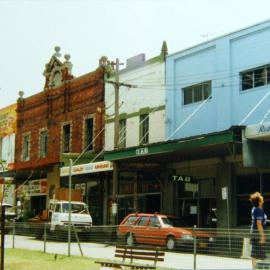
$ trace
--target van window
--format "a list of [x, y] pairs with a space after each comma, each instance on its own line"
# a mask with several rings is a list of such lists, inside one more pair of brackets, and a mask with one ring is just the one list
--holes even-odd
[[55, 208], [55, 212], [61, 212], [61, 204], [56, 204]]

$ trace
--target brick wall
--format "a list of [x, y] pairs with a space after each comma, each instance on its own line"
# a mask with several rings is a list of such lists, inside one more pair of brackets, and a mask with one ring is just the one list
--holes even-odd
[[[72, 141], [71, 148], [71, 153], [81, 153], [85, 144], [83, 141], [84, 135], [84, 119], [91, 114], [94, 118], [94, 137], [104, 128], [104, 94], [103, 69], [99, 68], [98, 70], [74, 79], [65, 83], [59, 87], [54, 89], [47, 89], [33, 96], [23, 99], [18, 99], [17, 104], [17, 128], [15, 152], [15, 170], [27, 169], [58, 163], [60, 159], [61, 145], [61, 129], [63, 122], [70, 122], [72, 127], [71, 134]], [[46, 158], [39, 158], [39, 131], [44, 128], [48, 129], [48, 154]], [[30, 158], [27, 162], [22, 160], [22, 135], [29, 132], [31, 135], [31, 143]], [[104, 137], [104, 132], [94, 141], [94, 152], [99, 152], [103, 147]]]

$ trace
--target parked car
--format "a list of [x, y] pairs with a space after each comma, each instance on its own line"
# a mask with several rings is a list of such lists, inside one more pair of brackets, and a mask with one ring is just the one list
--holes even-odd
[[213, 239], [208, 232], [199, 231], [193, 231], [193, 229], [187, 228], [185, 222], [181, 219], [177, 217], [169, 215], [161, 214], [155, 214], [136, 213], [130, 214], [120, 223], [118, 230], [118, 237], [124, 237], [126, 241], [126, 244], [131, 246], [137, 243], [144, 244], [159, 245], [166, 246], [170, 251], [178, 246], [187, 246], [192, 247], [194, 240], [194, 236], [196, 236], [196, 240], [199, 248], [206, 248]]

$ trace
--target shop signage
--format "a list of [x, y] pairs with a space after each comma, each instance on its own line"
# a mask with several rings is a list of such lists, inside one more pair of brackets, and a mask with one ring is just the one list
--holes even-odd
[[135, 153], [138, 157], [138, 155], [144, 155], [149, 153], [147, 152], [149, 152], [147, 147], [143, 147], [145, 148], [140, 148], [136, 149]]
[[15, 104], [0, 110], [0, 137], [3, 137], [12, 134], [16, 132], [16, 111], [17, 105]]
[[[3, 199], [3, 203], [6, 204], [14, 206], [15, 204], [15, 184], [12, 184], [12, 182], [13, 178], [7, 177], [5, 178], [4, 179], [4, 183], [0, 184], [0, 201], [1, 203]], [[4, 199], [3, 197], [4, 195]]]
[[254, 125], [250, 125], [246, 127], [245, 132], [245, 137], [249, 139], [258, 139], [268, 137], [270, 137], [270, 122], [264, 122], [266, 123], [262, 123]]
[[222, 192], [222, 200], [227, 200], [228, 198], [228, 187], [222, 187], [221, 194]]
[[28, 192], [29, 196], [38, 196], [47, 195], [47, 179], [40, 179], [38, 180], [33, 180], [29, 181], [28, 186]]
[[192, 182], [193, 178], [192, 176], [182, 175], [171, 175], [169, 178], [170, 181], [175, 182], [188, 183]]
[[[72, 175], [76, 175], [83, 174], [99, 172], [105, 171], [109, 171], [113, 170], [113, 163], [109, 161], [100, 161], [102, 162], [97, 162], [84, 164], [80, 165], [76, 165], [72, 167]], [[60, 176], [68, 176], [69, 174], [69, 167], [64, 167], [60, 169]]]

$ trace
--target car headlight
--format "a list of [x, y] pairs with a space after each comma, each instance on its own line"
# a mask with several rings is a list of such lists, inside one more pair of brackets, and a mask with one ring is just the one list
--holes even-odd
[[185, 240], [189, 241], [193, 240], [193, 236], [189, 234], [183, 234], [181, 238], [181, 240]]

